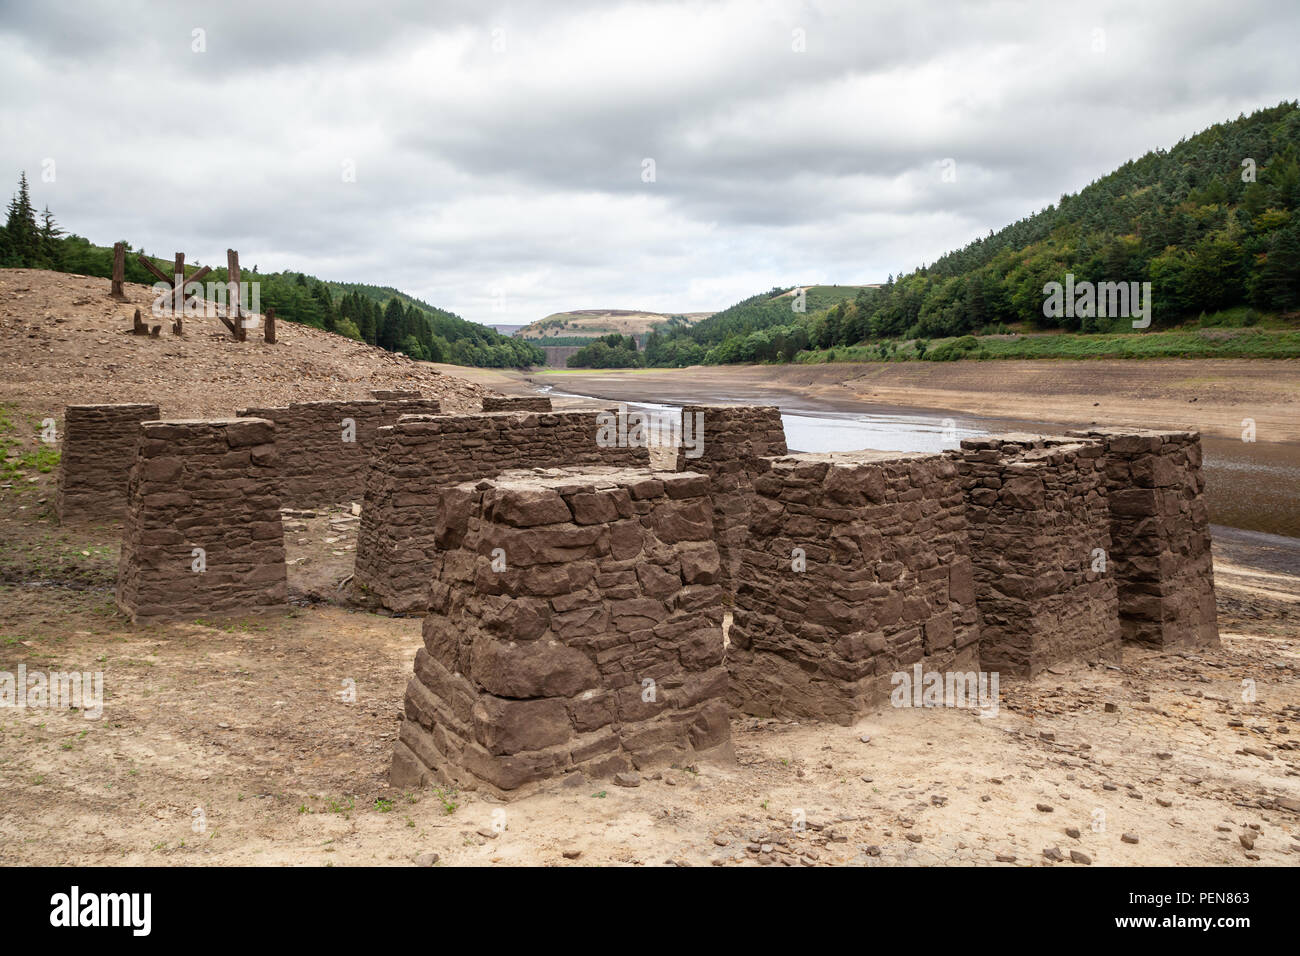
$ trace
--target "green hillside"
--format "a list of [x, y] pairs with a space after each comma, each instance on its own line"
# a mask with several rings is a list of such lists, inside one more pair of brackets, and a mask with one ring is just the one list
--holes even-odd
[[[769, 293], [749, 299], [690, 329], [679, 329], [646, 344], [646, 364], [667, 365], [816, 359], [812, 353], [838, 350], [832, 357], [873, 359], [1007, 357], [1028, 353], [1083, 357], [1098, 351], [1073, 339], [1104, 333], [1159, 336], [1162, 329], [1213, 327], [1219, 331], [1166, 346], [1178, 354], [1201, 354], [1196, 341], [1215, 343], [1206, 353], [1221, 353], [1228, 338], [1241, 354], [1294, 354], [1294, 336], [1274, 334], [1270, 326], [1294, 326], [1300, 297], [1300, 107], [1293, 101], [1205, 129], [1170, 149], [1150, 152], [1051, 206], [915, 270], [827, 305], [825, 296], [809, 293], [807, 313], [798, 316]], [[1069, 275], [1077, 282], [1151, 282], [1151, 328], [1135, 331], [1129, 317], [1044, 315], [1045, 286]], [[1033, 347], [981, 346], [981, 335], [1011, 331], [1072, 333]], [[1166, 351], [1150, 343], [1145, 347], [1103, 349], [1109, 354], [1138, 356]], [[962, 345], [926, 351], [929, 339], [959, 341]], [[1241, 335], [1220, 331], [1226, 326], [1249, 327]]]

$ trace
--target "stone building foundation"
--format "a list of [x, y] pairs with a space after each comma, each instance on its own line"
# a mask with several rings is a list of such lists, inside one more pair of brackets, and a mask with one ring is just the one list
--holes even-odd
[[597, 442], [597, 414], [589, 411], [542, 413], [512, 412], [477, 415], [411, 416], [381, 430], [365, 491], [351, 595], [358, 603], [402, 613], [423, 613], [427, 607], [429, 581], [435, 553], [439, 495], [445, 488], [471, 478], [488, 478], [513, 468], [591, 465], [628, 466], [649, 470], [648, 449]]
[[360, 500], [365, 491], [365, 481], [378, 431], [383, 426], [394, 423], [402, 414], [437, 414], [441, 405], [435, 398], [396, 401], [326, 401], [293, 403], [286, 407], [250, 408], [237, 412], [240, 417], [258, 417], [274, 422], [279, 455], [276, 471], [268, 477], [285, 507], [306, 508]]
[[1102, 444], [1015, 434], [964, 440], [955, 456], [967, 497], [968, 534], [975, 571], [976, 599], [982, 620], [979, 654], [982, 669], [1009, 676], [1033, 677], [1052, 664], [1069, 660], [1117, 660], [1121, 650], [1116, 578], [1107, 565], [1112, 546]]
[[1208, 646], [1219, 644], [1208, 511], [1203, 494], [1202, 454], [1199, 433], [1188, 431], [1139, 431], [1119, 429], [1096, 429], [1075, 433], [1099, 440], [1106, 449], [1106, 478], [1112, 543], [1111, 566], [1118, 585], [1120, 622], [1124, 641], [1155, 648]]
[[141, 423], [135, 463], [129, 478], [129, 502], [124, 524], [116, 599], [118, 607], [134, 622], [238, 613], [283, 606], [287, 599], [286, 567], [279, 499], [275, 493], [276, 449], [273, 423], [264, 419], [239, 418], [207, 421], [153, 421]]
[[405, 700], [405, 713], [390, 775], [391, 785], [404, 788], [431, 782], [505, 794], [576, 770], [594, 776], [731, 754], [717, 548], [713, 540], [707, 478], [699, 474], [597, 469], [583, 474], [511, 472], [494, 479], [462, 483], [446, 491], [438, 521], [438, 551], [430, 607]]
[[113, 521], [121, 519], [126, 511], [130, 470], [134, 462], [141, 422], [160, 418], [158, 404], [108, 404], [102, 405], [69, 406], [65, 409], [62, 446], [57, 481], [56, 511], [60, 521]]
[[734, 617], [727, 657], [731, 681], [730, 701], [745, 713], [819, 719], [848, 724], [892, 693], [893, 676], [922, 662], [925, 670], [977, 669], [979, 629], [961, 483], [954, 463], [938, 456], [863, 452], [798, 455], [766, 460], [767, 470], [753, 478], [747, 541], [736, 564]]
[[552, 403], [550, 398], [546, 396], [483, 396], [481, 402], [483, 412], [519, 411], [548, 412], [552, 410]]
[[681, 410], [681, 434], [683, 439], [677, 453], [677, 470], [693, 470], [709, 475], [711, 499], [713, 503], [715, 532], [723, 564], [723, 582], [728, 582], [736, 575], [748, 534], [749, 509], [752, 501], [752, 477], [765, 469], [764, 457], [785, 455], [788, 450], [779, 408], [771, 406], [686, 405]]

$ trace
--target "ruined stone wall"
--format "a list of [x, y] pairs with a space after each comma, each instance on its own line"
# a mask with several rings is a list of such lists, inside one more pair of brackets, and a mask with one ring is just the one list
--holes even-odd
[[764, 457], [786, 455], [788, 450], [779, 408], [772, 406], [687, 405], [682, 408], [682, 444], [677, 453], [677, 470], [692, 470], [710, 475], [716, 537], [723, 562], [723, 581], [727, 584], [736, 574], [747, 534], [752, 477], [766, 467], [761, 461]]
[[408, 401], [326, 401], [295, 403], [285, 407], [243, 409], [236, 414], [242, 417], [259, 417], [275, 422], [279, 464], [271, 478], [275, 491], [284, 506], [302, 508], [360, 500], [364, 492], [366, 475], [379, 428], [394, 423], [402, 414], [436, 414], [441, 410], [437, 399], [417, 399]]
[[1208, 513], [1204, 495], [1200, 433], [1188, 431], [1136, 431], [1129, 429], [1097, 429], [1076, 433], [1094, 438], [1105, 445], [1111, 539], [1110, 566], [1118, 584], [1120, 620], [1124, 641], [1154, 647], [1192, 647], [1219, 643]]
[[524, 411], [547, 412], [552, 410], [551, 398], [543, 396], [507, 397], [503, 396], [482, 396], [482, 411], [486, 413], [505, 411]]
[[1005, 435], [964, 440], [955, 456], [967, 494], [970, 549], [975, 568], [976, 596], [982, 621], [979, 653], [982, 669], [1008, 676], [1034, 677], [1049, 665], [1066, 660], [1119, 659], [1120, 633], [1115, 575], [1108, 568], [1111, 540], [1101, 443], [1020, 435]]
[[891, 676], [923, 661], [927, 669], [977, 669], [978, 624], [972, 563], [968, 551], [964, 497], [956, 466], [944, 457], [875, 452], [791, 456], [765, 460], [766, 471], [753, 477], [748, 539], [736, 564], [734, 617], [727, 656], [732, 702], [744, 712], [813, 718], [848, 724], [891, 692]]
[[372, 389], [370, 393], [371, 398], [380, 401], [396, 401], [417, 400], [422, 398], [422, 392], [418, 390], [392, 389]]
[[358, 538], [352, 596], [361, 603], [401, 613], [424, 612], [427, 602], [429, 576], [433, 565], [439, 494], [446, 487], [471, 478], [489, 478], [511, 468], [592, 465], [631, 466], [649, 470], [647, 448], [611, 446], [597, 442], [597, 413], [576, 411], [572, 412], [510, 412], [460, 416], [413, 416], [381, 431], [366, 489]]
[[285, 554], [278, 498], [273, 490], [276, 461], [274, 425], [265, 419], [241, 418], [205, 421], [149, 421], [138, 426], [139, 442], [129, 480], [129, 502], [124, 524], [116, 599], [119, 608], [134, 621], [230, 614], [283, 605], [287, 598]]
[[56, 511], [60, 521], [93, 520], [118, 520], [125, 514], [130, 469], [135, 459], [135, 448], [142, 421], [155, 420], [161, 416], [157, 404], [113, 404], [103, 405], [67, 406], [64, 415], [63, 436], [57, 486]]
[[717, 549], [712, 539], [707, 479], [701, 475], [593, 469], [581, 474], [511, 472], [494, 480], [462, 483], [446, 491], [438, 524], [439, 555], [433, 573], [432, 601], [405, 700], [405, 713], [389, 780], [404, 789], [428, 782], [506, 792], [578, 769], [594, 776], [730, 753]]

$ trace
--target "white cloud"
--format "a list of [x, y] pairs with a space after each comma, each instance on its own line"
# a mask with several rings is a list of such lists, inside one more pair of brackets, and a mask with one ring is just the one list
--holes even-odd
[[[850, 3], [719, 3], [517, 4], [495, 11], [467, 1], [453, 4], [225, 4], [105, 6], [70, 16], [52, 4], [9, 12], [0, 24], [0, 177], [27, 169], [37, 203], [48, 203], [65, 227], [104, 244], [123, 237], [163, 255], [183, 248], [192, 260], [219, 261], [231, 245], [246, 262], [398, 287], [480, 322], [526, 322], [557, 310], [602, 306], [686, 311], [716, 309], [777, 284], [875, 281], [912, 267], [1042, 207], [1148, 149], [1169, 145], [1212, 123], [1297, 95], [1297, 19], [1292, 3], [1116, 2], [1069, 7], [1023, 3], [917, 3], [891, 10]], [[57, 182], [39, 182], [41, 161], [56, 158]], [[195, 27], [206, 30], [207, 53], [190, 49]], [[640, 179], [645, 157], [656, 160], [656, 182]], [[955, 181], [942, 182], [939, 162], [955, 161]], [[793, 30], [804, 30], [806, 53], [792, 51]], [[354, 164], [356, 182], [343, 182], [343, 162]]]

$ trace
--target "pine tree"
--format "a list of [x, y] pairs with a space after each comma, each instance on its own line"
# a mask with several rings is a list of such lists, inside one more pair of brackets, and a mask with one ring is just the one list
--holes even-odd
[[20, 173], [19, 190], [8, 206], [8, 212], [5, 230], [9, 246], [10, 264], [22, 267], [37, 266], [40, 256], [39, 231], [37, 226], [35, 212], [30, 200], [28, 183], [24, 172]]
[[1252, 298], [1257, 308], [1264, 309], [1288, 310], [1300, 307], [1300, 227], [1294, 222], [1288, 227], [1278, 231], [1273, 237], [1267, 253], [1266, 261], [1255, 277]]
[[59, 240], [65, 233], [57, 224], [47, 204], [42, 212], [39, 236], [39, 248], [41, 264], [47, 268], [60, 269], [62, 265], [62, 248]]

